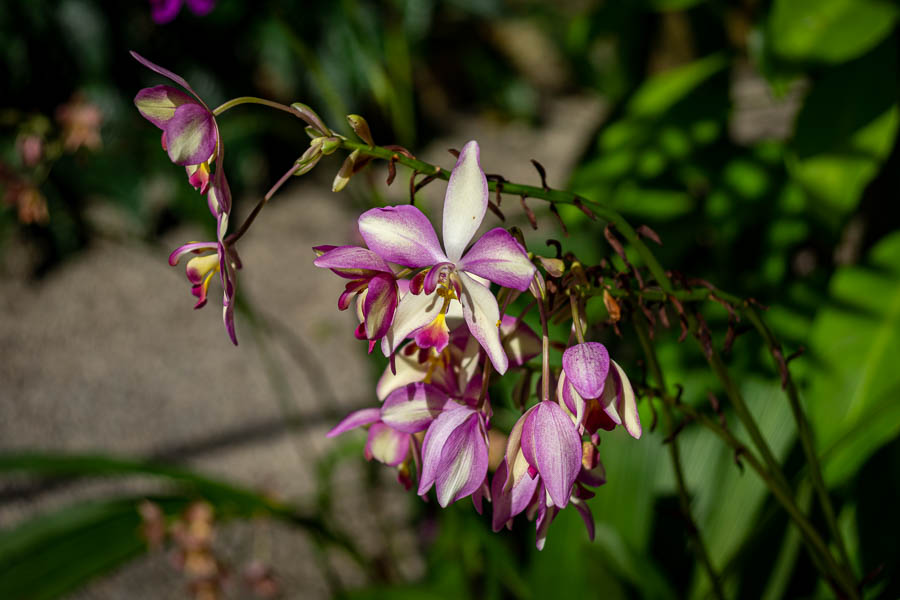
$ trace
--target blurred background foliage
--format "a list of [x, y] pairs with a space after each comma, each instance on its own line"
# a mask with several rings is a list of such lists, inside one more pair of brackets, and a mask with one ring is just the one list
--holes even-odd
[[[570, 180], [570, 189], [614, 207], [634, 223], [651, 225], [665, 243], [656, 252], [664, 265], [770, 307], [766, 316], [789, 353], [806, 350], [791, 366], [800, 384], [829, 486], [858, 577], [870, 577], [866, 597], [900, 596], [896, 507], [900, 501], [900, 238], [898, 214], [898, 52], [900, 3], [888, 0], [572, 0], [547, 3], [522, 0], [337, 0], [325, 3], [220, 0], [210, 14], [199, 18], [186, 10], [170, 25], [153, 24], [148, 3], [107, 0], [33, 0], [0, 3], [0, 193], [0, 244], [25, 243], [35, 251], [28, 274], [39, 278], [105, 233], [91, 216], [98, 207], [115, 206], [135, 236], [151, 241], [175, 223], [204, 219], [205, 211], [130, 102], [136, 90], [157, 81], [126, 54], [132, 48], [185, 76], [211, 105], [248, 93], [284, 102], [305, 101], [338, 127], [350, 111], [367, 116], [377, 139], [400, 143], [414, 150], [452, 128], [453, 117], [478, 113], [503, 121], [543, 122], [548, 101], [570, 95], [599, 97], [609, 110]], [[661, 432], [631, 444], [619, 431], [604, 437], [601, 453], [610, 481], [591, 502], [599, 532], [591, 545], [575, 512], [565, 511], [553, 525], [545, 552], [534, 551], [532, 527], [520, 522], [512, 533], [495, 534], [465, 502], [443, 511], [417, 503], [421, 527], [438, 519], [436, 536], [422, 543], [428, 566], [425, 580], [407, 583], [378, 573], [350, 597], [705, 597], [710, 585], [690, 553]], [[705, 430], [689, 426], [679, 436], [695, 516], [730, 598], [768, 598], [828, 596], [794, 529], [755, 475], [738, 468], [729, 450]], [[51, 598], [141, 552], [132, 501], [118, 499], [87, 508], [81, 505], [0, 534], [0, 597]], [[741, 335], [727, 358], [768, 440], [792, 479], [799, 501], [824, 531], [774, 364], [760, 339]], [[238, 109], [222, 122], [236, 199], [257, 195], [303, 151], [303, 128], [274, 114]], [[173, 497], [157, 499], [168, 514], [176, 514], [191, 495], [203, 497], [230, 519], [265, 512], [295, 518], [287, 508], [194, 475], [156, 469], [153, 474], [173, 481]], [[684, 385], [683, 400], [708, 410], [707, 392], [723, 395], [693, 341], [677, 342], [678, 332], [660, 330], [655, 339], [669, 381]], [[7, 456], [0, 459], [0, 470], [47, 475], [119, 474], [157, 468], [88, 458]], [[562, 213], [570, 229], [569, 247], [584, 261], [596, 262], [610, 254], [596, 225], [575, 210]], [[639, 349], [630, 330], [616, 348], [620, 363], [638, 364]], [[721, 346], [729, 315], [715, 306], [705, 315]], [[596, 319], [605, 317], [602, 302], [589, 307]], [[508, 397], [512, 385], [492, 391], [492, 397]], [[741, 436], [737, 420], [726, 410], [728, 425]], [[641, 420], [654, 420], [645, 401]]]

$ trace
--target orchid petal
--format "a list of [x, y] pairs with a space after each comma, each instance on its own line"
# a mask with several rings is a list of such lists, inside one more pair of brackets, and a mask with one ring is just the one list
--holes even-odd
[[205, 107], [207, 107], [200, 98], [199, 96], [183, 78], [176, 74], [148, 60], [134, 51], [130, 51], [131, 56], [143, 65], [153, 71], [167, 78], [186, 89], [189, 92]]
[[334, 437], [352, 429], [377, 422], [381, 419], [380, 409], [376, 408], [368, 408], [352, 412], [327, 433], [326, 437]]
[[171, 161], [182, 166], [200, 164], [210, 159], [216, 149], [217, 141], [217, 130], [213, 116], [205, 107], [194, 102], [177, 106], [173, 115], [167, 122], [165, 126], [167, 145], [166, 149]]
[[381, 340], [382, 350], [385, 356], [390, 356], [405, 338], [415, 331], [429, 324], [440, 314], [443, 303], [443, 299], [435, 293], [430, 295], [422, 294], [417, 295], [407, 294], [401, 299], [396, 309], [392, 326]]
[[[533, 497], [540, 480], [527, 475], [527, 469], [528, 465], [521, 452], [518, 452], [514, 462], [515, 466], [512, 473], [509, 472], [506, 459], [502, 461], [495, 474], [492, 483], [493, 508], [492, 527], [495, 532], [500, 530], [506, 522], [520, 513], [527, 507]], [[508, 479], [512, 484], [508, 489], [505, 483]]]
[[622, 422], [627, 432], [635, 439], [639, 439], [642, 434], [642, 429], [637, 408], [635, 394], [628, 378], [624, 371], [615, 361], [611, 361], [617, 382], [618, 392], [616, 406], [618, 411], [622, 416]]
[[561, 374], [557, 387], [557, 396], [559, 405], [570, 412], [576, 426], [580, 426], [583, 422], [587, 403], [567, 379], [564, 370]]
[[585, 501], [574, 497], [571, 502], [575, 507], [584, 521], [590, 542], [593, 542], [595, 537], [595, 522], [589, 506]]
[[623, 421], [621, 416], [617, 407], [619, 392], [619, 386], [616, 368], [610, 368], [604, 386], [603, 391], [598, 400], [602, 409], [613, 425], [621, 425]]
[[425, 215], [416, 206], [406, 205], [370, 209], [358, 218], [359, 231], [369, 248], [386, 261], [416, 268], [447, 261], [438, 241], [435, 231]]
[[603, 391], [609, 368], [610, 361], [608, 352], [602, 344], [594, 342], [588, 342], [571, 346], [564, 352], [562, 360], [563, 368], [569, 381], [583, 398], [591, 399], [600, 397]]
[[376, 396], [382, 402], [393, 392], [411, 383], [420, 382], [424, 380], [429, 368], [428, 364], [419, 362], [416, 353], [409, 357], [401, 351], [396, 354], [395, 361], [395, 374], [388, 365], [376, 385]]
[[447, 438], [443, 446], [435, 486], [439, 505], [444, 507], [475, 492], [482, 484], [486, 475], [489, 461], [487, 444], [482, 430], [479, 413], [472, 412], [465, 422], [455, 428]]
[[480, 151], [477, 142], [471, 140], [462, 148], [456, 164], [451, 173], [446, 192], [443, 210], [443, 240], [447, 255], [453, 263], [458, 262], [465, 248], [483, 221], [488, 206], [488, 187], [485, 175], [480, 165]]
[[511, 365], [520, 366], [529, 360], [539, 355], [541, 351], [541, 340], [533, 330], [521, 319], [508, 315], [504, 315], [501, 320], [500, 333], [503, 346]]
[[374, 340], [382, 338], [387, 332], [391, 325], [398, 302], [398, 289], [392, 274], [381, 274], [372, 278], [369, 282], [366, 296], [363, 306], [363, 312], [365, 316], [365, 328], [367, 339]]
[[404, 461], [409, 449], [410, 434], [399, 432], [382, 423], [374, 423], [369, 430], [364, 453], [367, 459], [374, 459], [388, 466], [397, 466]]
[[[533, 412], [537, 409], [537, 404], [528, 409], [515, 423], [507, 439], [507, 445], [505, 455], [506, 464], [514, 464], [522, 448], [523, 432], [524, 426]], [[511, 486], [511, 479], [507, 479], [504, 483], [504, 490], [508, 490]]]
[[191, 242], [175, 249], [170, 255], [168, 259], [170, 266], [176, 266], [181, 257], [188, 253], [213, 250], [216, 250], [219, 245], [215, 242]]
[[470, 332], [479, 342], [490, 358], [496, 372], [501, 375], [505, 373], [508, 367], [508, 359], [500, 341], [499, 326], [500, 316], [497, 301], [488, 287], [482, 285], [474, 280], [465, 273], [457, 272], [461, 286], [460, 300], [463, 308], [464, 317]]
[[391, 268], [380, 256], [366, 248], [354, 246], [342, 246], [332, 248], [317, 257], [313, 262], [315, 266], [330, 269], [339, 276], [350, 279], [355, 279], [378, 272], [392, 273]]
[[502, 228], [495, 228], [483, 234], [457, 264], [459, 269], [481, 276], [504, 287], [527, 291], [537, 269], [528, 258], [526, 251], [510, 233]]
[[[557, 506], [546, 506], [546, 503], [542, 502], [539, 512], [536, 524], [536, 546], [539, 551], [544, 548], [549, 527], [558, 512]], [[543, 488], [538, 491], [539, 495], [543, 493]]]
[[449, 342], [449, 330], [446, 321], [445, 315], [442, 313], [437, 315], [431, 323], [420, 329], [416, 333], [414, 340], [417, 345], [421, 348], [433, 348], [437, 353], [441, 353], [447, 346]]
[[415, 433], [426, 430], [430, 424], [441, 412], [450, 398], [431, 384], [413, 383], [391, 393], [385, 401], [381, 409], [381, 420], [396, 430], [407, 433]]
[[[558, 405], [549, 401], [542, 401], [529, 421], [533, 428], [534, 457], [537, 463], [530, 461], [538, 470], [554, 505], [564, 509], [569, 500], [574, 482], [581, 468], [582, 448], [581, 439], [571, 420]], [[522, 437], [528, 434], [528, 423]], [[523, 451], [527, 445], [523, 439]]]
[[449, 404], [445, 408], [431, 424], [428, 428], [423, 442], [422, 455], [422, 465], [418, 491], [418, 495], [425, 495], [434, 483], [438, 475], [443, 450], [446, 444], [448, 437], [472, 415], [476, 413], [470, 408], [453, 403]]
[[174, 116], [176, 110], [179, 106], [187, 104], [196, 104], [196, 100], [176, 88], [166, 85], [159, 85], [154, 87], [141, 89], [134, 99], [134, 103], [141, 115], [155, 125], [161, 129], [165, 129], [167, 124]]
[[449, 275], [454, 269], [453, 263], [445, 262], [436, 264], [428, 270], [423, 280], [423, 289], [426, 294], [432, 293], [439, 284], [446, 283]]

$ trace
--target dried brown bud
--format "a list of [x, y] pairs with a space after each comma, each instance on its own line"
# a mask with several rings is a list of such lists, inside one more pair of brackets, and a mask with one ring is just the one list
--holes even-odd
[[621, 320], [621, 310], [620, 306], [614, 297], [608, 292], [610, 291], [604, 289], [603, 294], [603, 302], [610, 316], [611, 322], [616, 323]]

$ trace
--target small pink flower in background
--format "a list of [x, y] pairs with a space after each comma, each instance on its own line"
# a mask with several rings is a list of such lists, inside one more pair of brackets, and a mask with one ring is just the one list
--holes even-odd
[[186, 4], [191, 12], [198, 16], [204, 16], [212, 11], [217, 0], [150, 0], [151, 14], [154, 21], [158, 24], [165, 24], [170, 22], [175, 19], [181, 10], [183, 4]]
[[96, 105], [86, 101], [80, 93], [76, 93], [67, 103], [58, 107], [56, 111], [56, 118], [62, 127], [62, 134], [63, 146], [66, 151], [72, 153], [83, 147], [93, 151], [101, 148], [102, 142], [100, 135], [100, 129], [103, 119], [102, 111]]

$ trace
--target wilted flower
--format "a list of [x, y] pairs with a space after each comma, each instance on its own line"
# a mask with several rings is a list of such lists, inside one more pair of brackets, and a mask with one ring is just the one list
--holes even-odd
[[387, 262], [414, 268], [429, 268], [411, 286], [411, 293], [403, 297], [398, 305], [391, 328], [382, 340], [382, 349], [386, 356], [392, 354], [407, 336], [416, 333], [417, 344], [442, 350], [449, 338], [446, 315], [452, 300], [460, 300], [468, 329], [486, 351], [498, 373], [504, 373], [509, 364], [501, 343], [498, 328], [500, 317], [497, 301], [487, 285], [479, 281], [476, 277], [510, 288], [526, 291], [534, 276], [535, 269], [522, 246], [503, 228], [495, 228], [486, 233], [463, 255], [464, 251], [484, 218], [488, 203], [488, 186], [479, 162], [478, 142], [471, 141], [465, 145], [451, 174], [446, 193], [443, 214], [444, 251], [428, 218], [416, 206], [402, 205], [369, 210], [359, 218], [359, 230], [369, 248]]

